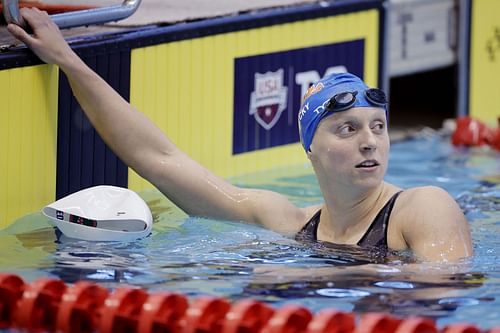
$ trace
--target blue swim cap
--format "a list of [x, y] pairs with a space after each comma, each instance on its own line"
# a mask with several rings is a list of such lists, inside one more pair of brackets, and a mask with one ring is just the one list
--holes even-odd
[[[381, 107], [369, 101], [365, 95], [365, 91], [371, 89], [358, 77], [349, 73], [334, 73], [323, 78], [315, 84], [311, 86], [304, 97], [301, 109], [298, 114], [299, 128], [299, 133], [302, 145], [306, 151], [310, 151], [310, 146], [317, 128], [321, 120], [327, 116], [336, 112], [342, 111], [333, 111], [326, 112], [325, 108], [328, 104], [333, 96], [345, 92], [357, 92], [355, 103], [350, 107]], [[385, 106], [386, 114], [387, 117], [387, 110]]]

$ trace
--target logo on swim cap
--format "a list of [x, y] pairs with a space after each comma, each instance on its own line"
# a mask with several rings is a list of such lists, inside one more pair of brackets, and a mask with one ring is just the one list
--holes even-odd
[[316, 83], [318, 84], [314, 84], [310, 86], [304, 96], [302, 102], [304, 102], [307, 98], [316, 93], [320, 91], [324, 87], [322, 83], [320, 82]]

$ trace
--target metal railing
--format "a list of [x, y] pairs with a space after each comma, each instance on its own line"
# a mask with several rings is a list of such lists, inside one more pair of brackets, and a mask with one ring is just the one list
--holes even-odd
[[[136, 11], [142, 0], [124, 0], [122, 4], [120, 5], [101, 7], [93, 9], [81, 10], [51, 15], [51, 17], [56, 24], [61, 28], [67, 28], [105, 23], [124, 19], [130, 16]], [[1, 0], [3, 7], [3, 13], [7, 23], [14, 23], [24, 28], [28, 27], [20, 14], [19, 5], [19, 0]]]

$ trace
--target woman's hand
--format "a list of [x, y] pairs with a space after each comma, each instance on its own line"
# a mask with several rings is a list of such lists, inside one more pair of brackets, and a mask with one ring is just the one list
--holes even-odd
[[51, 19], [47, 13], [36, 8], [22, 8], [20, 12], [23, 18], [33, 30], [33, 35], [28, 34], [24, 29], [12, 23], [7, 26], [8, 31], [15, 37], [26, 44], [41, 60], [47, 63], [60, 65], [74, 56], [76, 56], [67, 43], [61, 33], [57, 25]]

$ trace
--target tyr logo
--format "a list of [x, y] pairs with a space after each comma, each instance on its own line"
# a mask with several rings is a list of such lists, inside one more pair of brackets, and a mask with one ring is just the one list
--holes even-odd
[[255, 73], [255, 80], [254, 91], [251, 93], [250, 100], [249, 114], [254, 116], [256, 120], [261, 126], [267, 130], [270, 130], [276, 123], [278, 121], [281, 114], [287, 107], [287, 87], [283, 86], [284, 76], [284, 72], [282, 68], [275, 72], [268, 72], [264, 74]]

